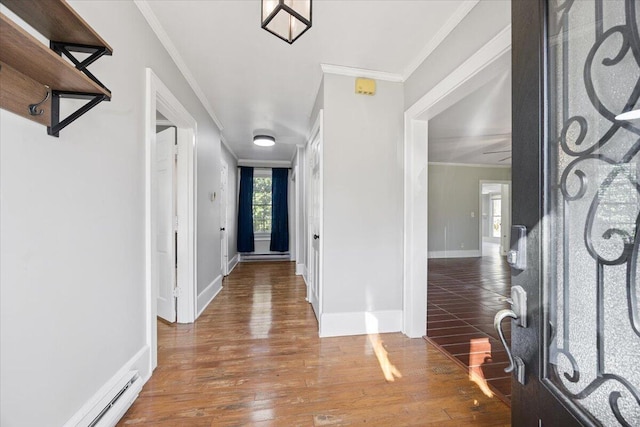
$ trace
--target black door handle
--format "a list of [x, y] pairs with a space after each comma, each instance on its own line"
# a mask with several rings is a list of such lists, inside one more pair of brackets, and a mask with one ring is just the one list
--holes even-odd
[[225, 229], [226, 228], [222, 227], [221, 226], [220, 231], [225, 231]]
[[319, 239], [320, 236], [318, 234], [314, 234], [313, 237], [314, 241], [315, 240]]

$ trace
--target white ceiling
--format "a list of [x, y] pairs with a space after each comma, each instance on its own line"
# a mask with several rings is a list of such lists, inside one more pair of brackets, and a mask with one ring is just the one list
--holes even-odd
[[429, 125], [429, 147], [428, 154], [430, 162], [464, 163], [478, 164], [511, 165], [511, 78], [510, 63], [507, 68], [496, 77], [430, 120]]
[[[148, 20], [150, 10], [175, 49], [195, 80], [223, 127], [223, 138], [240, 159], [291, 160], [296, 144], [304, 144], [310, 127], [310, 115], [322, 76], [321, 63], [380, 71], [406, 76], [424, 56], [427, 49], [434, 44], [470, 4], [460, 0], [385, 0], [369, 1], [347, 0], [313, 0], [313, 27], [291, 46], [260, 28], [260, 0], [193, 1], [164, 0], [140, 2]], [[276, 146], [268, 148], [256, 147], [251, 143], [253, 134], [263, 131], [271, 132], [277, 139]]]

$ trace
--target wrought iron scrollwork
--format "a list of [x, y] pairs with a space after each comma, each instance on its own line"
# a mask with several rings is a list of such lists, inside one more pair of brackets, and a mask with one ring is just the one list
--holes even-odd
[[[569, 80], [578, 81], [580, 77], [567, 71], [571, 67], [575, 70], [578, 59], [569, 53], [572, 29], [570, 25], [573, 8], [580, 2], [567, 0], [553, 2], [549, 17], [557, 41], [549, 47], [563, 75], [556, 77], [559, 87], [555, 88], [561, 98], [555, 117], [555, 133], [549, 135], [550, 148], [558, 151], [550, 157], [558, 159], [555, 189], [559, 227], [565, 235], [579, 217], [583, 224], [583, 251], [594, 263], [595, 299], [595, 350], [596, 366], [582, 366], [572, 352], [569, 323], [573, 321], [569, 312], [571, 284], [568, 271], [571, 258], [568, 236], [562, 243], [563, 274], [555, 278], [560, 283], [552, 292], [551, 300], [556, 299], [561, 311], [560, 320], [551, 323], [561, 325], [561, 332], [554, 332], [550, 339], [550, 378], [563, 394], [577, 404], [595, 424], [602, 424], [601, 418], [584, 402], [597, 394], [608, 393], [609, 420], [614, 419], [622, 426], [640, 425], [640, 371], [638, 367], [625, 378], [621, 372], [610, 372], [604, 353], [612, 347], [605, 339], [605, 322], [612, 317], [611, 310], [618, 310], [616, 316], [628, 316], [629, 336], [638, 341], [632, 344], [640, 350], [640, 310], [638, 298], [638, 260], [640, 248], [640, 122], [616, 120], [617, 115], [640, 107], [640, 38], [638, 0], [624, 0], [624, 21], [605, 29], [604, 24], [611, 21], [609, 8], [622, 6], [622, 2], [592, 1], [595, 39], [583, 60], [582, 76], [584, 102], [576, 107], [575, 96], [569, 93]], [[605, 294], [613, 284], [608, 277], [612, 267], [624, 277], [626, 306], [623, 311], [606, 301]], [[626, 67], [635, 63], [631, 76], [638, 76], [635, 82], [625, 88], [617, 87], [613, 72], [606, 72], [624, 62]], [[611, 200], [624, 205], [629, 222], [617, 223], [615, 205]], [[573, 210], [578, 204], [585, 211], [577, 214]], [[605, 75], [611, 76], [612, 82], [602, 82]], [[614, 105], [610, 98], [615, 98], [620, 105]], [[604, 171], [600, 176], [593, 170]]]

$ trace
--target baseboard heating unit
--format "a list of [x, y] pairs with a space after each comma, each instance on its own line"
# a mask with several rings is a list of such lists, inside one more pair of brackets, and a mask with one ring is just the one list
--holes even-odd
[[101, 399], [77, 425], [77, 427], [114, 427], [134, 402], [142, 388], [143, 382], [137, 371], [130, 371], [116, 382], [103, 399]]
[[275, 253], [271, 254], [269, 253], [259, 254], [255, 254], [242, 254], [240, 260], [241, 262], [260, 261], [290, 261], [290, 253]]

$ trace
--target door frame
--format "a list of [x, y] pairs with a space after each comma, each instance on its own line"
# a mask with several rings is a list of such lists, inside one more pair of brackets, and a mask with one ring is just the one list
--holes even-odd
[[[224, 217], [225, 218], [224, 231], [220, 230], [223, 237], [221, 239], [224, 244], [224, 250], [221, 246], [221, 273], [223, 277], [227, 276], [229, 274], [228, 261], [229, 247], [228, 226], [229, 218], [228, 220], [229, 185], [229, 170], [228, 163], [221, 157], [221, 172], [226, 169], [226, 177], [224, 185], [224, 197], [221, 197], [220, 201], [221, 207], [221, 218], [222, 216], [222, 205], [224, 205], [225, 214]], [[225, 253], [226, 255], [226, 262], [225, 259]], [[221, 184], [221, 190], [223, 187]]]
[[196, 306], [196, 235], [197, 230], [196, 217], [196, 163], [197, 123], [151, 68], [146, 68], [145, 142], [145, 250], [146, 330], [146, 342], [150, 349], [150, 372], [157, 366], [157, 309], [156, 305], [157, 291], [156, 260], [153, 251], [155, 244], [155, 211], [152, 207], [152, 197], [155, 180], [152, 165], [155, 155], [156, 133], [156, 110], [176, 126], [178, 151], [176, 194], [176, 203], [178, 220], [177, 275], [177, 323], [190, 323], [195, 320]]
[[[479, 196], [480, 194], [479, 203], [478, 217], [479, 225], [479, 250], [480, 256], [483, 256], [483, 243], [482, 222], [482, 188], [483, 184], [495, 184], [508, 185], [509, 193], [511, 193], [512, 184], [511, 180], [479, 180]], [[507, 255], [502, 253], [503, 247], [502, 243], [503, 239], [501, 235], [500, 241], [501, 255]], [[509, 222], [507, 225], [509, 230], [511, 226], [511, 218], [509, 215]], [[511, 198], [509, 198], [509, 212], [511, 212]], [[502, 233], [504, 233], [504, 228], [501, 229]], [[509, 239], [509, 236], [507, 236], [507, 243]]]
[[501, 63], [510, 57], [511, 49], [511, 25], [508, 25], [474, 54], [435, 86], [404, 112], [404, 216], [403, 297], [403, 321], [402, 332], [409, 337], [418, 338], [426, 335], [427, 268], [428, 204], [428, 121], [435, 116], [495, 76], [502, 70]]
[[[305, 152], [305, 162], [310, 161], [311, 146], [317, 138], [319, 146], [318, 155], [319, 170], [318, 185], [318, 202], [319, 208], [317, 214], [320, 239], [318, 243], [318, 273], [317, 282], [315, 286], [318, 290], [318, 313], [316, 313], [320, 332], [323, 309], [323, 287], [322, 285], [323, 271], [323, 183], [323, 111], [324, 110], [320, 109], [310, 132]], [[307, 244], [305, 266], [306, 273], [305, 280], [307, 287], [307, 301], [311, 303], [308, 281], [312, 279], [308, 277], [314, 273], [309, 268], [312, 253], [313, 241], [310, 237], [311, 229], [311, 224], [309, 220], [309, 214], [311, 211], [311, 197], [313, 197], [310, 190], [312, 181], [311, 176], [312, 170], [306, 163], [305, 170], [306, 206], [306, 235]]]

